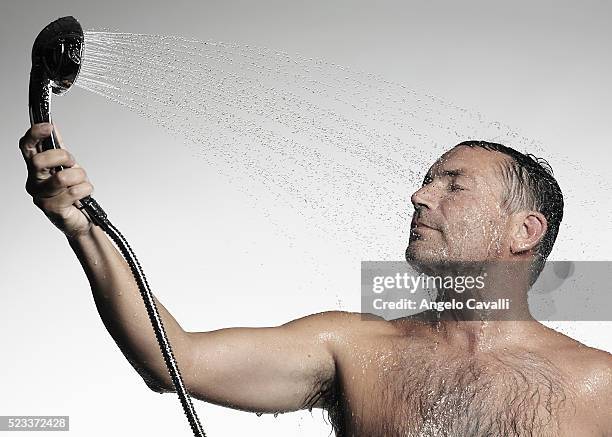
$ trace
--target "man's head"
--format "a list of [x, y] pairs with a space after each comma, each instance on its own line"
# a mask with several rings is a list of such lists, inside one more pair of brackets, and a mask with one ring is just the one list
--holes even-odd
[[457, 145], [440, 157], [429, 170], [421, 188], [414, 193], [411, 200], [415, 208], [411, 229], [410, 243], [406, 251], [407, 260], [417, 266], [432, 263], [479, 262], [505, 260], [532, 260], [533, 283], [540, 273], [556, 239], [563, 214], [563, 196], [548, 164], [544, 161], [499, 144], [482, 141], [467, 141]]

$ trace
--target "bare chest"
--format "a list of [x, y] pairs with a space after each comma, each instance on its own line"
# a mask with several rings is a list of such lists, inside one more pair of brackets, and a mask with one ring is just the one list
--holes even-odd
[[478, 358], [461, 354], [440, 354], [428, 349], [413, 349], [412, 351], [396, 352], [392, 350], [366, 355], [344, 368], [339, 389], [340, 393], [336, 407], [332, 412], [339, 436], [469, 437], [492, 436], [563, 436], [563, 420], [575, 414], [574, 396], [563, 372], [552, 363], [542, 357], [530, 353], [490, 355]]

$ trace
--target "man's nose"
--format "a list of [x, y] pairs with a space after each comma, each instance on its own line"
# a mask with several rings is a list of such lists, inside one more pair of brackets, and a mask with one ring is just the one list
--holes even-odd
[[416, 210], [425, 207], [429, 209], [433, 209], [434, 197], [430, 185], [425, 185], [411, 195], [411, 202]]

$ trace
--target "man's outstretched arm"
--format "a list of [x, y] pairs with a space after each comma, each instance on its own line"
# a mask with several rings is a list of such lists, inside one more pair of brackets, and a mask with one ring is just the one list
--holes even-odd
[[[263, 412], [287, 411], [322, 405], [321, 395], [331, 387], [336, 372], [331, 342], [339, 336], [333, 332], [337, 313], [327, 313], [311, 316], [274, 328], [234, 328], [202, 333], [187, 333], [156, 298], [155, 300], [188, 391], [198, 398], [230, 407]], [[139, 292], [128, 265], [103, 231], [93, 225], [74, 205], [76, 201], [92, 193], [93, 187], [70, 153], [64, 149], [39, 152], [37, 147], [41, 139], [50, 134], [51, 126], [42, 124], [33, 126], [19, 142], [28, 170], [27, 190], [32, 196], [34, 202], [65, 235], [83, 267], [89, 280], [97, 308], [105, 326], [128, 360], [154, 391], [173, 391], [170, 379]], [[63, 165], [64, 170], [54, 174], [50, 169]]]
[[301, 318], [278, 327], [262, 328], [231, 328], [208, 332], [189, 332], [187, 341], [190, 357], [184, 375], [186, 385], [193, 396], [206, 401], [242, 410], [260, 412], [283, 412], [316, 407], [324, 407], [333, 394], [336, 371], [334, 351], [337, 342], [342, 336], [341, 331], [349, 314], [338, 312], [325, 312]]
[[[302, 318], [278, 327], [264, 328], [230, 328], [207, 332], [186, 332], [156, 298], [156, 303], [169, 338], [187, 390], [196, 398], [228, 407], [257, 412], [293, 411], [305, 408], [322, 406], [332, 386], [335, 373], [332, 341], [338, 337], [334, 330], [340, 328], [341, 313], [323, 313]], [[90, 234], [68, 239], [89, 279], [97, 308], [106, 328], [131, 364], [143, 378], [149, 387], [158, 392], [175, 391], [162, 357], [138, 289], [127, 264], [105, 234], [98, 227], [92, 227]]]

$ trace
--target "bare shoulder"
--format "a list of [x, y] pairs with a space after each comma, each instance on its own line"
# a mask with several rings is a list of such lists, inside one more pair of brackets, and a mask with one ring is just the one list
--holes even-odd
[[598, 401], [602, 401], [605, 399], [612, 403], [612, 355], [608, 352], [587, 346], [580, 343], [579, 347], [567, 353], [571, 356], [572, 366], [580, 392], [587, 397], [594, 397]]
[[551, 331], [554, 332], [554, 337], [548, 338], [549, 342], [546, 346], [554, 362], [565, 368], [571, 374], [577, 378], [581, 377], [591, 379], [594, 375], [598, 375], [598, 380], [600, 384], [607, 385], [612, 389], [612, 356], [609, 352], [585, 345], [579, 341], [556, 331]]
[[567, 355], [573, 356], [573, 372], [574, 379], [573, 384], [576, 396], [580, 402], [579, 409], [581, 417], [588, 422], [585, 426], [592, 426], [601, 435], [612, 435], [612, 414], [610, 414], [610, 405], [612, 401], [612, 353], [583, 345]]
[[609, 352], [588, 346], [574, 339], [563, 335], [564, 339], [560, 341], [556, 348], [551, 348], [555, 351], [551, 358], [565, 371], [572, 382], [574, 393], [581, 402], [585, 417], [590, 417], [601, 426], [605, 426], [606, 432], [612, 432], [612, 417], [609, 413], [609, 406], [612, 401], [612, 356]]
[[333, 342], [349, 343], [358, 339], [362, 341], [370, 337], [375, 337], [386, 334], [392, 334], [397, 331], [393, 324], [380, 317], [374, 315], [361, 313], [341, 311], [327, 311], [310, 315], [291, 321], [282, 326], [288, 329], [301, 330], [308, 330], [316, 333], [323, 340], [327, 340]]

